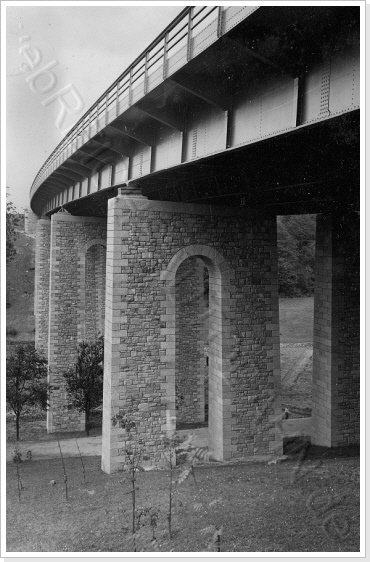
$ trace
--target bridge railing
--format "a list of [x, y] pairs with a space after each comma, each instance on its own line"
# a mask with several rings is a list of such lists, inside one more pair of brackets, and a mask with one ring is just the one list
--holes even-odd
[[51, 154], [39, 171], [31, 187], [30, 195], [31, 200], [38, 188], [47, 178], [54, 171], [79, 148], [96, 134], [159, 84], [216, 41], [219, 37], [255, 11], [259, 7], [237, 6], [226, 7], [216, 6], [198, 6], [194, 7], [186, 7], [168, 27], [149, 46], [131, 65], [99, 98], [96, 102], [71, 129]]

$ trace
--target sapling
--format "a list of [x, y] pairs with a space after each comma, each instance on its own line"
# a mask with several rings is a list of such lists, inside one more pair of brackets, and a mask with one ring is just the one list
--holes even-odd
[[85, 469], [81, 453], [78, 443], [77, 438], [76, 439], [76, 443], [79, 454], [80, 459], [82, 467], [83, 477], [83, 481], [85, 485]]
[[57, 434], [57, 439], [60, 453], [63, 469], [64, 476], [65, 492], [66, 501], [68, 501], [68, 492], [67, 477], [64, 460], [61, 448], [60, 441], [58, 436]]
[[184, 441], [178, 434], [174, 433], [170, 438], [166, 437], [164, 443], [168, 450], [167, 460], [170, 470], [169, 497], [169, 508], [167, 518], [168, 530], [169, 538], [172, 538], [172, 523], [174, 503], [174, 497], [178, 490], [178, 486], [191, 474], [196, 484], [194, 464], [198, 460], [207, 460], [211, 457], [211, 453], [209, 452], [207, 447], [191, 447], [195, 436], [190, 434]]
[[21, 479], [20, 470], [20, 463], [23, 462], [22, 459], [22, 455], [19, 451], [17, 447], [17, 445], [16, 444], [14, 449], [13, 456], [13, 461], [16, 465], [17, 478], [18, 494], [19, 504], [21, 501], [21, 492], [23, 488], [23, 484]]
[[132, 512], [132, 530], [133, 548], [134, 552], [143, 547], [143, 541], [141, 535], [139, 540], [138, 530], [140, 526], [140, 521], [142, 514], [142, 510], [137, 510], [136, 505], [136, 494], [139, 489], [137, 486], [137, 474], [144, 471], [142, 464], [142, 460], [148, 460], [148, 456], [144, 454], [142, 440], [138, 438], [137, 427], [135, 421], [122, 411], [112, 417], [112, 426], [118, 425], [126, 431], [128, 444], [125, 448], [125, 452], [128, 464], [125, 470], [127, 478], [131, 485], [131, 490], [127, 493], [131, 494]]

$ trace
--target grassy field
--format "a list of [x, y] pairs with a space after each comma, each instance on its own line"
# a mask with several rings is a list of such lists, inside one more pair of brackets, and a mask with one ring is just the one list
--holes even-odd
[[[344, 451], [325, 451], [312, 449], [304, 461], [295, 455], [281, 464], [251, 463], [221, 466], [216, 462], [195, 468], [195, 480], [189, 477], [178, 489], [172, 526], [174, 531], [173, 538], [169, 539], [167, 527], [169, 472], [163, 469], [138, 474], [137, 509], [149, 508], [159, 510], [159, 520], [155, 532], [157, 549], [164, 552], [200, 552], [206, 550], [210, 534], [201, 530], [214, 525], [222, 529], [221, 552], [355, 552], [359, 550], [359, 460], [356, 451], [346, 451], [350, 456], [340, 456]], [[24, 487], [19, 502], [16, 469], [16, 464], [7, 464], [7, 551], [12, 552], [132, 552], [130, 483], [123, 473], [108, 475], [101, 471], [99, 457], [84, 457], [86, 480], [84, 484], [80, 458], [65, 458], [68, 490], [68, 501], [65, 497], [65, 487], [61, 460], [26, 461], [19, 466]], [[153, 529], [147, 516], [141, 531], [144, 540], [151, 541]], [[218, 499], [218, 507], [208, 505]], [[152, 552], [153, 545], [146, 548]]]
[[302, 298], [280, 298], [279, 301], [280, 323], [280, 338], [281, 344], [288, 343], [292, 343], [313, 342], [313, 314], [314, 310], [313, 303], [313, 297], [304, 297]]

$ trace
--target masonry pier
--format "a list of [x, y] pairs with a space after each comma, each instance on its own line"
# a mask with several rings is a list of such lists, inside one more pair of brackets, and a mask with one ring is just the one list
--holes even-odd
[[312, 443], [330, 447], [343, 446], [359, 442], [360, 436], [360, 293], [359, 213], [346, 211], [328, 215], [317, 215], [315, 281], [313, 374], [312, 385], [312, 428], [311, 439]]
[[[278, 297], [276, 217], [253, 209], [155, 201], [143, 197], [138, 190], [121, 188], [119, 196], [109, 200], [108, 218], [75, 216], [63, 211], [38, 220], [36, 231], [36, 286], [35, 290], [36, 346], [48, 354], [52, 395], [47, 420], [47, 432], [80, 430], [84, 428], [83, 416], [69, 409], [62, 374], [75, 360], [77, 343], [104, 332], [105, 344], [102, 469], [109, 473], [122, 469], [125, 463], [126, 430], [112, 425], [112, 416], [124, 412], [135, 420], [151, 465], [162, 465], [164, 453], [163, 437], [172, 434], [178, 423], [204, 422], [207, 397], [209, 411], [208, 424], [210, 449], [218, 460], [227, 460], [256, 455], [282, 454], [284, 428], [276, 422], [281, 415], [280, 347]], [[359, 264], [359, 213], [317, 214], [315, 279], [314, 342], [312, 393], [312, 417], [309, 424], [312, 444], [333, 447], [359, 443], [359, 328], [360, 306]], [[208, 354], [208, 374], [205, 378], [205, 346]]]
[[[216, 458], [221, 460], [282, 452], [282, 440], [275, 426], [275, 418], [281, 413], [280, 384], [276, 218], [249, 210], [152, 201], [140, 196], [125, 195], [122, 189], [122, 194], [109, 202], [108, 215], [106, 313], [105, 336], [105, 364], [102, 469], [109, 473], [123, 468], [126, 435], [123, 429], [112, 426], [111, 418], [113, 414], [128, 413], [137, 423], [139, 433], [152, 464], [162, 464], [164, 451], [163, 436], [173, 433], [176, 426], [176, 313], [179, 309], [176, 281], [181, 284], [177, 275], [187, 260], [196, 258], [209, 271], [209, 426], [210, 446]], [[189, 351], [189, 361], [199, 361], [199, 345]]]
[[52, 388], [51, 406], [48, 410], [47, 423], [48, 432], [84, 430], [84, 416], [69, 408], [62, 373], [75, 363], [77, 343], [83, 340], [95, 339], [102, 328], [104, 315], [105, 270], [106, 220], [101, 218], [73, 216], [65, 212], [53, 214], [51, 220], [49, 318], [49, 343], [48, 347], [49, 377]]

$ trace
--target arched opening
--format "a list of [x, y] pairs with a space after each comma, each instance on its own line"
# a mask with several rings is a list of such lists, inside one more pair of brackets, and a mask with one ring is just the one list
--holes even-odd
[[105, 241], [97, 240], [92, 240], [84, 249], [80, 254], [80, 289], [79, 308], [80, 306], [78, 340], [94, 340], [100, 334], [104, 334], [105, 309], [106, 259], [106, 245]]
[[[208, 394], [208, 445], [216, 459], [222, 460], [229, 457], [227, 449], [226, 427], [231, 424], [229, 381], [230, 357], [230, 337], [229, 286], [232, 275], [225, 260], [218, 252], [206, 246], [191, 246], [177, 253], [162, 276], [165, 281], [166, 303], [166, 327], [163, 332], [166, 336], [164, 346], [166, 353], [163, 361], [166, 365], [162, 371], [167, 380], [167, 433], [172, 433], [180, 423], [206, 424], [206, 394]], [[206, 364], [205, 347], [207, 347], [208, 366]], [[208, 369], [208, 382], [205, 376]]]
[[201, 258], [193, 256], [183, 261], [176, 272], [175, 317], [175, 339], [176, 345], [175, 352], [176, 430], [205, 427], [208, 423], [208, 408], [209, 404], [208, 389], [208, 352], [209, 337], [208, 330], [209, 294], [209, 279], [208, 270]]
[[85, 339], [95, 339], [99, 333], [103, 335], [104, 329], [105, 305], [104, 299], [105, 291], [105, 268], [106, 250], [104, 246], [97, 244], [89, 248], [86, 253], [85, 274], [85, 299]]

